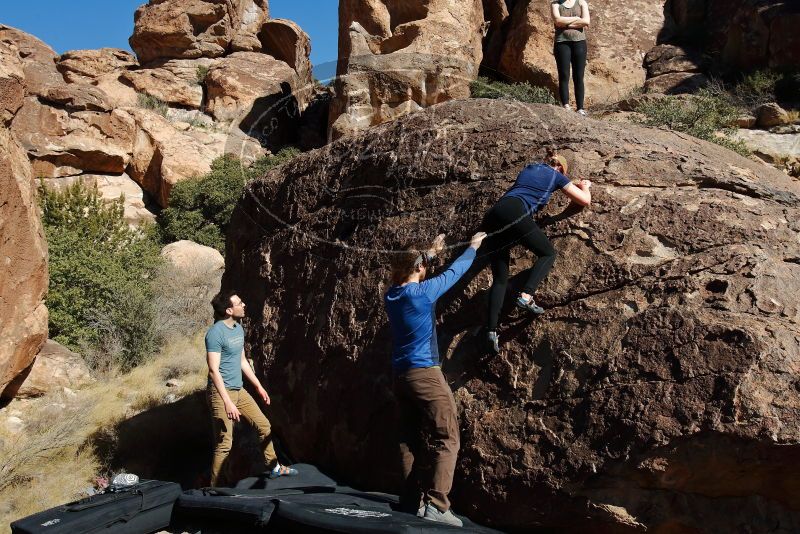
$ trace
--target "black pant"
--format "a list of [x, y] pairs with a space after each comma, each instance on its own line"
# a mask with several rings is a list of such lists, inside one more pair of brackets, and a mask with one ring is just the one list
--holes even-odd
[[583, 109], [585, 92], [584, 85], [584, 75], [587, 56], [587, 43], [585, 39], [581, 41], [574, 41], [556, 42], [554, 49], [554, 53], [557, 65], [559, 80], [559, 94], [562, 105], [569, 104], [569, 89], [570, 67], [572, 67], [572, 72], [575, 89], [575, 93], [577, 109]]
[[537, 259], [530, 271], [523, 291], [532, 295], [540, 283], [547, 275], [553, 266], [556, 256], [556, 252], [549, 240], [532, 218], [527, 207], [521, 199], [513, 197], [503, 197], [489, 211], [484, 219], [483, 228], [489, 235], [484, 244], [490, 260], [493, 277], [493, 282], [489, 292], [489, 304], [488, 327], [490, 331], [496, 330], [508, 282], [511, 247], [519, 243], [536, 254]]

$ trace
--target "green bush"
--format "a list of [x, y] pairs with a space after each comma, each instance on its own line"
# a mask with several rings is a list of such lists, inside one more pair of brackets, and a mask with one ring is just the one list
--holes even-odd
[[781, 74], [768, 70], [751, 72], [735, 85], [732, 91], [736, 103], [744, 108], [751, 110], [765, 103], [776, 101], [776, 94], [775, 92], [776, 84], [781, 78]]
[[[122, 198], [109, 204], [100, 198], [96, 188], [88, 188], [79, 182], [62, 192], [57, 192], [40, 185], [40, 203], [49, 252], [50, 283], [47, 304], [50, 314], [50, 337], [74, 350], [85, 352], [85, 348], [115, 349], [113, 354], [107, 353], [123, 370], [134, 366], [154, 351], [159, 343], [153, 327], [155, 312], [153, 301], [154, 292], [149, 282], [161, 264], [160, 246], [152, 229], [139, 230], [130, 228], [124, 220]], [[104, 365], [95, 360], [94, 366]]]
[[720, 136], [717, 132], [729, 133], [733, 130], [731, 126], [741, 111], [729, 101], [712, 90], [702, 89], [697, 94], [685, 98], [673, 97], [667, 97], [641, 103], [635, 110], [643, 116], [637, 119], [639, 123], [653, 127], [660, 127], [665, 126], [673, 130], [687, 133], [695, 137], [718, 144], [735, 151], [742, 155], [747, 156], [750, 152], [742, 142], [733, 140], [726, 136]]
[[209, 71], [209, 67], [200, 65], [196, 70], [196, 75], [197, 83], [201, 85], [203, 84]]
[[178, 182], [172, 190], [169, 201], [169, 206], [160, 213], [158, 220], [163, 242], [167, 243], [186, 239], [224, 251], [225, 233], [234, 208], [246, 183], [252, 179], [262, 175], [269, 169], [286, 162], [300, 153], [296, 148], [285, 148], [275, 155], [269, 155], [256, 161], [249, 167], [244, 167], [238, 159], [229, 155], [218, 158], [213, 162], [210, 173], [200, 178]]
[[544, 87], [538, 86], [533, 86], [526, 82], [509, 84], [484, 77], [480, 77], [470, 84], [471, 96], [474, 98], [490, 98], [494, 99], [501, 98], [511, 99], [529, 103], [557, 104], [555, 98], [550, 90]]
[[163, 101], [156, 97], [146, 93], [138, 93], [138, 106], [142, 108], [152, 110], [161, 115], [166, 117], [168, 110], [168, 105]]

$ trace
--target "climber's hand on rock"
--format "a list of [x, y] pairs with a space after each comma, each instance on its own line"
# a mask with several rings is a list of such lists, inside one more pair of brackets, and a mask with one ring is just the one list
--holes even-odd
[[444, 250], [445, 238], [445, 234], [438, 234], [434, 240], [429, 251], [432, 255], [438, 255]]

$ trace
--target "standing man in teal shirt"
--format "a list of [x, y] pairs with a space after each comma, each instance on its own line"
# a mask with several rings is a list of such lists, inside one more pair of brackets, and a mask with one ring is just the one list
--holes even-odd
[[245, 304], [238, 295], [231, 291], [218, 293], [211, 302], [216, 316], [219, 320], [208, 331], [205, 338], [209, 376], [207, 393], [211, 409], [215, 447], [211, 472], [211, 486], [217, 486], [226, 460], [232, 447], [234, 423], [243, 417], [251, 423], [257, 431], [263, 447], [264, 458], [271, 478], [297, 474], [297, 469], [279, 465], [272, 442], [271, 425], [253, 398], [243, 387], [243, 374], [255, 388], [259, 397], [269, 406], [271, 400], [255, 375], [245, 355], [244, 346], [244, 331], [239, 321], [245, 316]]

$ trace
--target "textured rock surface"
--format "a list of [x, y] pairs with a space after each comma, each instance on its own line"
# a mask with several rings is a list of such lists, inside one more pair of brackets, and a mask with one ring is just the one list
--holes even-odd
[[[618, 100], [633, 89], [641, 86], [645, 79], [642, 60], [646, 52], [654, 46], [664, 22], [663, 3], [643, 0], [622, 3], [608, 0], [590, 2], [592, 26], [586, 31], [589, 49], [585, 83], [588, 104]], [[496, 41], [502, 41], [502, 45], [491, 43], [499, 57], [494, 64], [490, 55], [488, 65], [513, 80], [524, 81], [553, 88], [557, 88], [557, 72], [553, 53], [554, 31], [550, 9], [551, 3], [531, 0], [518, 0], [511, 11], [508, 19], [503, 21], [502, 37], [491, 37]]]
[[265, 116], [273, 106], [289, 105], [292, 93], [299, 85], [295, 71], [284, 62], [265, 54], [250, 52], [237, 52], [218, 61], [217, 65], [210, 69], [206, 78], [207, 95], [208, 101], [207, 110], [217, 121], [241, 123], [244, 129], [270, 121]]
[[35, 97], [28, 97], [12, 122], [11, 129], [29, 154], [37, 177], [55, 177], [77, 175], [86, 172], [119, 174], [124, 172], [129, 161], [135, 130], [133, 121], [123, 112], [115, 109], [112, 113], [93, 111], [72, 111], [44, 104]]
[[258, 34], [258, 38], [262, 44], [261, 51], [272, 56], [277, 59], [285, 62], [296, 71], [298, 79], [304, 84], [310, 84], [312, 80], [312, 68], [309, 58], [311, 50], [310, 37], [294, 22], [286, 19], [273, 19], [264, 23]]
[[0, 41], [0, 124], [8, 124], [16, 112], [22, 105], [25, 94], [25, 78], [22, 61], [19, 55], [18, 47], [13, 42]]
[[480, 0], [414, 0], [401, 2], [394, 0], [346, 0], [339, 3], [339, 62], [337, 68], [336, 94], [331, 105], [330, 131], [333, 138], [355, 133], [368, 127], [446, 100], [469, 96], [469, 83], [476, 78], [482, 56], [481, 29], [483, 22], [483, 10]]
[[[491, 277], [488, 268], [474, 271], [438, 304], [439, 345], [460, 412], [462, 444], [453, 498], [457, 510], [500, 527], [574, 529], [590, 532], [792, 531], [799, 524], [800, 394], [800, 304], [796, 296], [800, 270], [800, 185], [785, 175], [711, 144], [681, 134], [586, 119], [577, 128], [573, 116], [555, 107], [523, 105], [505, 101], [469, 100], [445, 103], [299, 157], [250, 185], [235, 211], [228, 239], [224, 287], [237, 287], [248, 304], [247, 341], [273, 398], [270, 415], [296, 461], [308, 460], [369, 487], [393, 489], [394, 420], [389, 371], [390, 339], [381, 297], [388, 284], [387, 253], [404, 241], [447, 232], [451, 258], [460, 252], [487, 209], [511, 183], [523, 164], [543, 157], [549, 145], [566, 155], [575, 173], [595, 181], [592, 209], [562, 217], [567, 200], [558, 194], [539, 219], [559, 252], [556, 267], [536, 296], [548, 311], [538, 321], [517, 314], [509, 297], [501, 319], [502, 356], [483, 358], [477, 347]], [[511, 275], [532, 264], [530, 254], [514, 249]]]
[[800, 133], [789, 133], [779, 134], [761, 130], [738, 130], [732, 135], [742, 141], [759, 157], [771, 163], [789, 170], [800, 167]]
[[15, 48], [21, 61], [25, 79], [27, 94], [40, 95], [44, 94], [48, 88], [64, 84], [63, 78], [56, 68], [56, 53], [45, 43], [33, 36], [14, 28], [0, 24], [0, 46]]
[[27, 375], [15, 397], [22, 398], [38, 397], [63, 388], [80, 389], [94, 382], [89, 370], [81, 355], [73, 352], [53, 340], [47, 340], [28, 371]]
[[127, 169], [128, 174], [163, 207], [167, 207], [170, 190], [174, 184], [183, 179], [199, 176], [210, 171], [211, 162], [219, 155], [205, 148], [203, 144], [191, 136], [179, 131], [166, 119], [154, 112], [142, 109], [128, 108], [121, 112], [132, 118], [136, 125], [136, 134], [130, 164]]
[[675, 43], [690, 42], [709, 56], [718, 72], [726, 68], [733, 71], [772, 68], [797, 67], [800, 62], [800, 39], [797, 29], [800, 24], [800, 3], [783, 0], [667, 0], [664, 11], [667, 16], [664, 30], [660, 41]]
[[0, 398], [12, 398], [14, 392], [6, 390], [7, 386], [29, 366], [47, 338], [48, 313], [43, 301], [48, 285], [47, 249], [35, 199], [35, 184], [27, 156], [7, 129], [0, 127], [0, 235], [4, 236], [0, 242], [0, 262], [3, 274], [0, 278], [0, 304], [4, 312], [0, 316]]
[[109, 48], [68, 51], [60, 57], [57, 64], [57, 68], [68, 83], [92, 83], [110, 74], [114, 74], [121, 70], [139, 66], [137, 60], [131, 53], [121, 49]]
[[261, 44], [256, 35], [268, 17], [267, 0], [151, 0], [148, 4], [142, 6], [136, 11], [134, 32], [129, 41], [132, 48], [143, 65], [154, 61], [168, 59], [194, 59], [202, 57], [220, 57], [233, 50], [258, 50]]
[[192, 241], [182, 240], [165, 246], [161, 251], [161, 255], [172, 267], [172, 273], [180, 287], [192, 288], [197, 294], [183, 296], [187, 298], [196, 298], [195, 302], [208, 303], [219, 290], [221, 280], [224, 270], [224, 259], [219, 251], [213, 248], [201, 245]]
[[199, 109], [203, 102], [203, 88], [199, 78], [198, 69], [207, 69], [216, 64], [214, 60], [203, 58], [196, 60], [170, 60], [155, 68], [126, 71], [122, 76], [137, 92], [149, 94], [169, 104], [187, 108]]
[[791, 122], [788, 112], [775, 102], [763, 104], [755, 111], [758, 126], [766, 128], [788, 124]]

